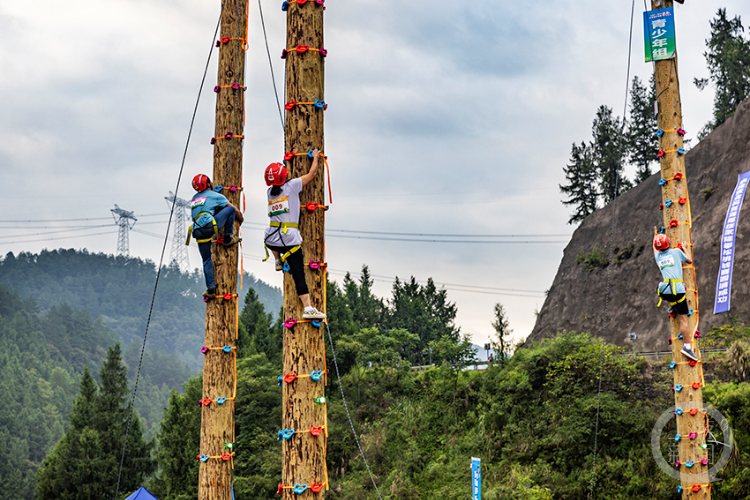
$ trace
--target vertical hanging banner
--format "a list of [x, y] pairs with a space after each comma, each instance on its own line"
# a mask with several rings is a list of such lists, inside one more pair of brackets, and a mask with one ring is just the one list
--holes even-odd
[[472, 500], [481, 500], [481, 462], [480, 458], [472, 457]]
[[738, 218], [750, 177], [750, 171], [739, 174], [737, 184], [732, 196], [722, 231], [719, 274], [718, 272], [714, 314], [717, 314], [729, 311], [730, 307], [731, 288], [736, 232]]
[[674, 12], [673, 7], [644, 12], [644, 29], [645, 61], [648, 62], [675, 58], [676, 54], [676, 43], [674, 17]]

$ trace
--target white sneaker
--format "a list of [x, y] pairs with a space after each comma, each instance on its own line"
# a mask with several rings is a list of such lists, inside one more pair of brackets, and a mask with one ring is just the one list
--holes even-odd
[[325, 319], [327, 315], [323, 313], [314, 308], [310, 308], [310, 309], [305, 308], [304, 312], [303, 313], [303, 319]]
[[283, 263], [280, 261], [282, 260], [276, 260], [275, 263], [275, 270], [278, 271], [282, 271], [283, 269]]

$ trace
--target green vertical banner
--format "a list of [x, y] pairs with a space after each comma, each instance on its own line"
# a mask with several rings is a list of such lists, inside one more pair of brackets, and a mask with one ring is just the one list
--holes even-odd
[[673, 7], [644, 12], [644, 17], [645, 61], [647, 62], [670, 59], [676, 57], [676, 43], [674, 19], [674, 11]]

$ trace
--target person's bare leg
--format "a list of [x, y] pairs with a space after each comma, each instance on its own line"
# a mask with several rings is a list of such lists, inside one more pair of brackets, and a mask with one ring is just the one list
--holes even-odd
[[307, 308], [311, 307], [310, 295], [309, 294], [305, 294], [300, 296], [300, 299], [303, 305], [303, 307]]

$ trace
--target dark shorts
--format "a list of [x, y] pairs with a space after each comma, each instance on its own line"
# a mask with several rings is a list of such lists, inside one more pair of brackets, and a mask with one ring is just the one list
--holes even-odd
[[[689, 315], [689, 310], [687, 300], [682, 301], [677, 303], [672, 307], [673, 312], [679, 315]], [[670, 294], [660, 294], [660, 297], [670, 305], [676, 302], [685, 297], [685, 293], [676, 295]]]

